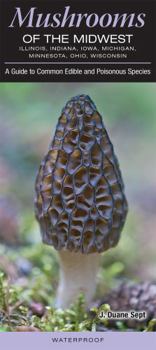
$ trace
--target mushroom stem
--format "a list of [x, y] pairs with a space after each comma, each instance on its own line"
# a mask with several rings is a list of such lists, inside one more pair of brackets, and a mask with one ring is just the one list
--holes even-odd
[[61, 308], [65, 308], [69, 307], [72, 302], [78, 297], [80, 293], [83, 293], [85, 298], [86, 306], [90, 304], [94, 295], [96, 287], [96, 281], [97, 273], [99, 265], [100, 258], [100, 254], [96, 253], [90, 254], [88, 255], [80, 253], [76, 253], [67, 251], [59, 251], [60, 265], [60, 280], [57, 294], [56, 307]]

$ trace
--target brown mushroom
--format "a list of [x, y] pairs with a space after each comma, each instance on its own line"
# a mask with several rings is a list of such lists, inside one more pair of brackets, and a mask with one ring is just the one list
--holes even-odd
[[68, 307], [75, 299], [80, 292], [84, 293], [86, 299], [86, 303], [89, 304], [93, 297], [96, 285], [96, 278], [99, 262], [100, 253], [115, 246], [119, 240], [121, 231], [125, 222], [127, 211], [127, 203], [124, 191], [124, 187], [117, 159], [114, 153], [113, 146], [110, 140], [100, 115], [91, 99], [85, 95], [81, 95], [73, 98], [68, 102], [64, 108], [57, 124], [55, 134], [49, 149], [41, 164], [36, 181], [36, 190], [35, 207], [36, 217], [40, 225], [43, 242], [53, 246], [59, 251], [61, 269], [56, 306], [61, 307]]

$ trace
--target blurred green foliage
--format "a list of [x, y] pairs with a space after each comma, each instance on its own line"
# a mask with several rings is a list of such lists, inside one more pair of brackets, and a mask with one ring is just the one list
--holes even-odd
[[[98, 331], [100, 326], [105, 331], [112, 329], [112, 323], [106, 318], [99, 318], [101, 311], [106, 312], [110, 310], [110, 306], [107, 304], [102, 304], [99, 308], [95, 307], [86, 312], [84, 296], [80, 295], [73, 305], [68, 309], [63, 310], [61, 309], [56, 309], [51, 306], [46, 306], [42, 316], [31, 312], [28, 304], [26, 304], [26, 300], [21, 300], [21, 290], [14, 286], [11, 288], [7, 285], [3, 275], [1, 273], [0, 278], [0, 303], [2, 299], [5, 303], [1, 304], [0, 319], [0, 332], [11, 331], [19, 331], [23, 332], [36, 331], [53, 332], [59, 331], [68, 332], [72, 331], [76, 332], [91, 331]], [[115, 321], [113, 325], [113, 330], [123, 331], [127, 330], [126, 324], [122, 321]], [[149, 331], [153, 331], [155, 326], [155, 319], [152, 319], [146, 328], [137, 324], [137, 330], [140, 331], [144, 330]]]

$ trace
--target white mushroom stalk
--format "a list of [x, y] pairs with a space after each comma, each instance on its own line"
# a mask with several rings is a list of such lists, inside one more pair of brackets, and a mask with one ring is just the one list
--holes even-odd
[[60, 264], [60, 280], [57, 293], [56, 307], [61, 308], [68, 308], [78, 297], [82, 293], [85, 299], [86, 307], [89, 307], [91, 303], [95, 293], [96, 287], [96, 282], [99, 265], [100, 258], [100, 254], [97, 253], [89, 254], [76, 253], [63, 250], [59, 252]]

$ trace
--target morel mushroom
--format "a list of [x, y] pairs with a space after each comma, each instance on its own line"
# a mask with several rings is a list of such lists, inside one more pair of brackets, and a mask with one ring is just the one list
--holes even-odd
[[110, 248], [115, 246], [118, 242], [125, 220], [127, 212], [127, 203], [124, 192], [124, 187], [117, 159], [114, 153], [113, 147], [103, 123], [102, 119], [91, 99], [85, 95], [81, 95], [75, 97], [68, 101], [62, 112], [57, 125], [55, 134], [47, 154], [42, 161], [36, 181], [36, 192], [35, 205], [36, 217], [40, 225], [43, 242], [53, 246], [59, 251], [61, 269], [56, 306], [64, 308], [67, 307], [73, 302], [80, 292], [84, 293], [87, 305], [89, 304], [93, 297], [96, 285], [96, 278], [99, 262], [100, 253]]

